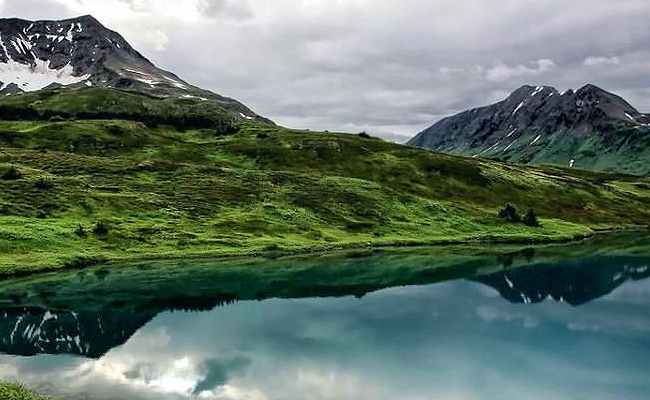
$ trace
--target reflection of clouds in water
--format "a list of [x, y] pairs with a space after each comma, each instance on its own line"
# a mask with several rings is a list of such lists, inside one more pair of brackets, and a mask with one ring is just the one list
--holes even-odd
[[494, 307], [482, 305], [477, 307], [476, 313], [483, 321], [490, 322], [500, 321], [507, 322], [511, 322], [513, 321], [521, 323], [522, 326], [526, 328], [533, 328], [540, 324], [538, 320], [528, 315], [524, 312], [505, 312]]
[[642, 305], [646, 305], [650, 304], [650, 279], [644, 279], [646, 280], [631, 281], [621, 286], [611, 293], [601, 298], [599, 301], [634, 304]]
[[63, 382], [67, 387], [49, 388], [64, 395], [93, 394], [93, 400], [120, 398], [139, 400], [231, 399], [235, 400], [361, 399], [426, 399], [475, 400], [508, 398], [545, 399], [645, 399], [641, 391], [650, 387], [642, 377], [648, 374], [647, 358], [650, 352], [647, 336], [633, 330], [650, 326], [650, 317], [645, 308], [624, 301], [618, 302], [615, 295], [580, 307], [549, 301], [533, 305], [512, 304], [495, 297], [479, 283], [462, 281], [430, 286], [391, 289], [372, 294], [360, 300], [350, 297], [335, 299], [272, 300], [260, 302], [244, 302], [203, 313], [162, 313], [136, 334], [123, 346], [114, 349], [98, 361], [61, 357], [12, 358], [0, 355], [0, 379], [18, 379], [32, 383]]

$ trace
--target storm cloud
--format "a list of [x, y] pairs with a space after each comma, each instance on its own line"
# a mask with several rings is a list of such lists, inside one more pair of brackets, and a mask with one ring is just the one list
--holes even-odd
[[523, 84], [548, 84], [564, 90], [592, 83], [621, 95], [642, 111], [650, 111], [650, 23], [650, 2], [643, 0], [579, 0], [573, 1], [459, 0], [455, 2], [433, 2], [426, 0], [211, 0], [48, 0], [0, 0], [0, 15], [52, 19], [91, 13], [108, 27], [116, 30], [160, 67], [172, 71], [194, 84], [240, 100], [257, 112], [289, 127], [367, 132], [385, 136], [398, 135], [411, 136], [446, 115], [499, 100]]

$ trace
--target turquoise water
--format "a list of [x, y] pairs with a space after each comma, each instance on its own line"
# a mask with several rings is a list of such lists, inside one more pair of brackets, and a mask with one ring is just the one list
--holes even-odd
[[538, 264], [488, 275], [476, 275], [433, 284], [392, 287], [359, 296], [315, 297], [237, 301], [227, 299], [214, 304], [188, 304], [185, 298], [178, 307], [143, 306], [105, 310], [51, 310], [5, 307], [1, 317], [0, 380], [17, 380], [62, 399], [379, 399], [590, 399], [649, 399], [650, 387], [650, 273], [648, 257], [583, 257]]

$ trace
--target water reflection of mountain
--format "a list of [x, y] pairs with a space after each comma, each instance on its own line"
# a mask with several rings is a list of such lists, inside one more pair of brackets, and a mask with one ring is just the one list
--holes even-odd
[[498, 291], [502, 297], [513, 303], [538, 303], [550, 298], [559, 301], [563, 301], [575, 306], [583, 304], [603, 296], [611, 292], [622, 284], [630, 280], [640, 280], [650, 277], [650, 258], [612, 258], [611, 257], [574, 260], [556, 264], [521, 268], [506, 272], [470, 278], [471, 280], [483, 283], [492, 287]]
[[95, 358], [100, 357], [112, 348], [124, 343], [141, 327], [152, 319], [156, 313], [151, 312], [107, 314], [64, 312], [60, 313], [40, 310], [12, 310], [3, 312], [0, 318], [0, 351], [15, 355], [29, 356], [40, 354], [68, 354], [85, 356]]
[[95, 358], [101, 357], [112, 348], [122, 345], [138, 330], [154, 318], [159, 312], [171, 310], [196, 311], [207, 311], [219, 306], [234, 303], [234, 298], [215, 295], [215, 297], [204, 298], [200, 297], [175, 297], [162, 299], [154, 304], [135, 309], [126, 307], [116, 310], [103, 312], [65, 311], [61, 312], [30, 308], [4, 310], [0, 311], [0, 352], [14, 355], [29, 356], [40, 354], [69, 354]]
[[[70, 354], [96, 358], [124, 342], [159, 313], [170, 310], [205, 311], [240, 300], [257, 300], [276, 298], [363, 296], [367, 293], [394, 286], [425, 285], [455, 279], [468, 278], [492, 286], [506, 299], [515, 303], [537, 302], [549, 297], [578, 305], [610, 292], [627, 280], [648, 278], [650, 259], [630, 256], [650, 253], [646, 248], [637, 246], [624, 257], [592, 258], [595, 251], [604, 252], [604, 244], [599, 242], [518, 250], [480, 247], [461, 248], [441, 247], [410, 252], [393, 249], [386, 251], [359, 251], [337, 255], [327, 255], [266, 260], [212, 261], [146, 262], [115, 268], [100, 267], [81, 271], [63, 271], [51, 274], [0, 281], [0, 352], [17, 355], [54, 354]], [[477, 276], [482, 271], [501, 271], [508, 267], [508, 272]], [[620, 243], [614, 242], [613, 248], [620, 252]], [[629, 244], [632, 240], [625, 237], [622, 244]]]

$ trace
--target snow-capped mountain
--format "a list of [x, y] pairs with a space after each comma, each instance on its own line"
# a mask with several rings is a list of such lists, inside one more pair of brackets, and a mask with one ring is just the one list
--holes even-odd
[[237, 101], [191, 85], [172, 73], [158, 68], [132, 47], [119, 33], [109, 30], [90, 15], [71, 19], [54, 21], [30, 21], [19, 19], [0, 19], [0, 97], [26, 91], [33, 91], [57, 85], [76, 86], [96, 86], [135, 91], [161, 97], [193, 98], [208, 101], [214, 101], [233, 110], [240, 118], [265, 120]]
[[554, 163], [566, 166], [611, 171], [645, 174], [650, 172], [650, 115], [641, 113], [622, 98], [592, 85], [587, 85], [576, 91], [570, 90], [562, 93], [550, 86], [524, 86], [512, 93], [507, 99], [495, 104], [466, 111], [442, 120], [420, 133], [409, 141], [410, 145], [430, 148], [439, 151], [478, 157], [486, 157], [515, 162], [530, 163]]

